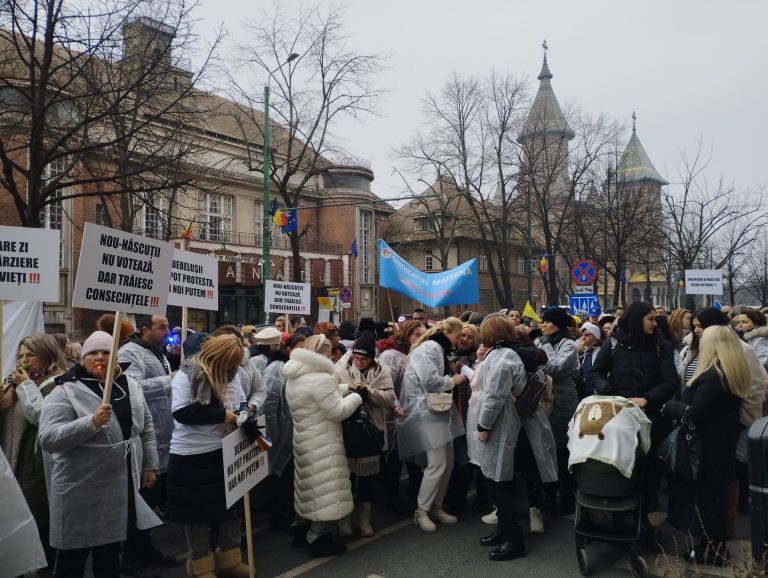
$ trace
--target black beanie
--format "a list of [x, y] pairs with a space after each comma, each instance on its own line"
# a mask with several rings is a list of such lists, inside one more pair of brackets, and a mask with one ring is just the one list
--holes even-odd
[[368, 331], [363, 331], [355, 342], [352, 349], [353, 354], [363, 355], [372, 359], [375, 358], [375, 337], [373, 333]]
[[562, 330], [571, 327], [575, 321], [566, 310], [555, 306], [556, 307], [551, 307], [544, 311], [542, 315], [542, 321], [552, 323]]

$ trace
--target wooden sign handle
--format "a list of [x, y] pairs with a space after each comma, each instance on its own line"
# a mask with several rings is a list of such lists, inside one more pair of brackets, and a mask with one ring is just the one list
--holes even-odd
[[108, 404], [111, 396], [111, 392], [117, 355], [117, 351], [119, 346], [121, 321], [121, 312], [117, 311], [114, 317], [113, 336], [113, 343], [109, 358], [106, 377], [104, 385], [103, 398], [103, 404]]

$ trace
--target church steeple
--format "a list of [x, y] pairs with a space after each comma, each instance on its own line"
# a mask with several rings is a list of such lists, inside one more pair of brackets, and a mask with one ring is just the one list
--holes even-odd
[[637, 135], [636, 128], [637, 115], [633, 111], [632, 118], [632, 134], [625, 148], [620, 161], [617, 173], [619, 178], [625, 182], [630, 183], [642, 181], [652, 181], [661, 186], [669, 184], [658, 172], [655, 168], [644, 148]]
[[541, 44], [544, 51], [542, 67], [539, 75], [540, 85], [523, 128], [517, 139], [521, 142], [539, 136], [544, 136], [551, 140], [564, 138], [569, 141], [573, 139], [575, 135], [568, 125], [550, 82], [553, 77], [548, 65], [547, 56], [548, 47], [546, 40]]

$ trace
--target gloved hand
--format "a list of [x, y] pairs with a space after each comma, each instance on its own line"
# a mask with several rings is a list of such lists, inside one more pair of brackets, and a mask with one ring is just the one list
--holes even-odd
[[662, 414], [665, 418], [677, 420], [681, 419], [685, 411], [689, 406], [689, 405], [683, 402], [674, 400], [671, 400], [666, 402], [662, 408]]
[[366, 386], [361, 388], [357, 389], [356, 388], [355, 393], [358, 393], [361, 397], [364, 403], [367, 403], [369, 398], [369, 391]]
[[238, 415], [246, 415], [245, 421], [241, 424], [239, 424], [242, 428], [248, 439], [251, 443], [255, 441], [261, 434], [259, 426], [258, 427], [256, 416], [247, 416], [247, 414], [242, 413]]

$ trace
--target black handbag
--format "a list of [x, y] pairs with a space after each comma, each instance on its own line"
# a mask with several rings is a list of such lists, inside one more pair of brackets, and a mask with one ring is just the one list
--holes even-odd
[[361, 404], [352, 415], [341, 422], [346, 454], [348, 458], [362, 458], [376, 456], [381, 453], [384, 442], [384, 433], [375, 424], [369, 414], [365, 404]]
[[664, 465], [667, 475], [688, 482], [697, 482], [700, 477], [702, 454], [701, 440], [696, 431], [695, 426], [688, 416], [688, 408], [686, 408], [680, 422], [660, 445], [658, 454]]
[[530, 374], [523, 390], [515, 397], [515, 407], [518, 415], [525, 418], [532, 416], [539, 407], [543, 396], [547, 387], [547, 382], [549, 377], [538, 371]]

